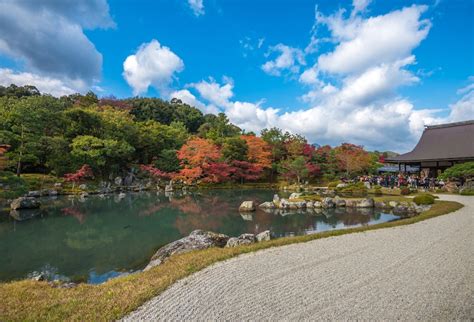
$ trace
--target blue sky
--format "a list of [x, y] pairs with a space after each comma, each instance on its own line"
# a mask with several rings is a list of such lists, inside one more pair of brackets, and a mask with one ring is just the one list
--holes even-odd
[[412, 147], [426, 124], [474, 119], [474, 21], [474, 2], [457, 0], [426, 1], [372, 0], [337, 1], [229, 0], [118, 0], [62, 1], [0, 0], [0, 84], [29, 83], [55, 96], [92, 89], [100, 96], [114, 95], [118, 97], [141, 96], [178, 97], [206, 112], [225, 112], [234, 123], [248, 130], [258, 131], [264, 127], [275, 126], [305, 135], [313, 142], [334, 144], [349, 141], [373, 148], [403, 151]]

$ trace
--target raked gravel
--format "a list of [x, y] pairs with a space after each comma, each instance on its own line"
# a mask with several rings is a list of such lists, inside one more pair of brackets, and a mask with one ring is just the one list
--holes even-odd
[[438, 217], [411, 225], [339, 236], [265, 250], [236, 257], [227, 261], [215, 264], [176, 283], [160, 295], [152, 299], [128, 316], [125, 320], [247, 320], [382, 319], [410, 319], [435, 320], [474, 319], [474, 197], [451, 196], [443, 195], [442, 199], [462, 202], [466, 206], [454, 213]]

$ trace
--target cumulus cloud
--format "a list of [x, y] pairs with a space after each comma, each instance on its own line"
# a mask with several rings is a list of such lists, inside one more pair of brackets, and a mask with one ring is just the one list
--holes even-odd
[[202, 102], [196, 98], [196, 96], [191, 93], [188, 89], [184, 89], [180, 90], [174, 91], [169, 95], [169, 99], [175, 98], [179, 99], [183, 102], [191, 106], [193, 106], [199, 109], [205, 114], [216, 114], [220, 112], [220, 111], [216, 106], [211, 104], [207, 105]]
[[290, 47], [281, 43], [271, 47], [270, 48], [267, 56], [269, 56], [273, 53], [278, 53], [277, 57], [264, 63], [261, 67], [264, 72], [270, 75], [275, 76], [280, 76], [284, 72], [294, 73], [298, 73], [301, 65], [306, 65], [305, 60], [303, 52], [297, 48]]
[[10, 1], [0, 1], [0, 53], [11, 57], [24, 63], [26, 71], [37, 74], [42, 77], [48, 77], [81, 81], [90, 85], [101, 77], [102, 56], [84, 33], [83, 29], [105, 28], [114, 27], [115, 25], [109, 13], [109, 8], [106, 0], [93, 0], [85, 2], [69, 0], [61, 1], [48, 0], [44, 1], [24, 0]]
[[188, 0], [188, 4], [195, 16], [197, 16], [204, 15], [205, 13], [203, 0]]
[[320, 22], [326, 24], [335, 39], [340, 41], [335, 50], [329, 53], [319, 56], [318, 65], [320, 69], [332, 73], [348, 73], [359, 72], [377, 64], [393, 62], [410, 55], [413, 49], [417, 47], [423, 39], [425, 39], [432, 25], [428, 19], [420, 19], [421, 15], [428, 7], [416, 5], [364, 20], [359, 17], [352, 19], [343, 19], [340, 12], [333, 16], [319, 18]]
[[86, 88], [86, 84], [81, 81], [69, 81], [67, 84], [65, 81], [49, 77], [41, 76], [36, 74], [24, 72], [14, 72], [13, 70], [9, 69], [0, 68], [0, 85], [7, 86], [14, 84], [18, 86], [31, 85], [36, 87], [41, 92], [50, 94], [58, 97], [75, 93], [79, 90], [83, 92]]
[[463, 88], [458, 91], [459, 94], [465, 94], [458, 101], [450, 105], [450, 113], [448, 117], [449, 120], [454, 122], [458, 121], [469, 120], [467, 119], [474, 120], [474, 83], [472, 83], [467, 86]]
[[161, 45], [157, 40], [153, 39], [151, 42], [142, 44], [138, 49], [136, 53], [127, 57], [123, 64], [123, 75], [128, 84], [132, 87], [134, 95], [146, 92], [151, 85], [165, 95], [170, 91], [169, 87], [175, 78], [175, 74], [181, 72], [184, 68], [184, 64], [180, 57], [175, 54], [170, 48]]

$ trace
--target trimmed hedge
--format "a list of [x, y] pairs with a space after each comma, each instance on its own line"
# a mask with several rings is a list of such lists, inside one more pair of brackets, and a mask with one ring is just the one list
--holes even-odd
[[418, 205], [427, 205], [434, 204], [435, 200], [434, 196], [433, 196], [429, 194], [421, 194], [423, 195], [419, 195], [413, 198], [413, 201]]

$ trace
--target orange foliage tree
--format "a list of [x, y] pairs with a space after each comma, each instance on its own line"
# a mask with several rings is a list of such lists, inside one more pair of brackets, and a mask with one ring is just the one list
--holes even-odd
[[241, 138], [246, 141], [247, 147], [248, 147], [247, 156], [249, 162], [253, 163], [262, 168], [271, 168], [272, 164], [272, 154], [270, 145], [265, 141], [261, 138], [256, 136], [250, 135], [242, 135]]
[[344, 143], [334, 149], [336, 158], [339, 164], [340, 171], [345, 171], [348, 176], [353, 173], [365, 171], [370, 167], [371, 163], [371, 158], [368, 152], [364, 150], [362, 146], [352, 144], [348, 143]]
[[205, 176], [203, 169], [209, 168], [209, 165], [218, 161], [221, 156], [219, 149], [211, 140], [195, 137], [188, 140], [177, 153], [177, 156], [183, 168], [174, 178], [185, 180], [183, 181], [191, 182]]
[[8, 161], [6, 156], [5, 155], [10, 146], [8, 145], [1, 145], [0, 143], [0, 171], [6, 168], [7, 166], [7, 161]]

